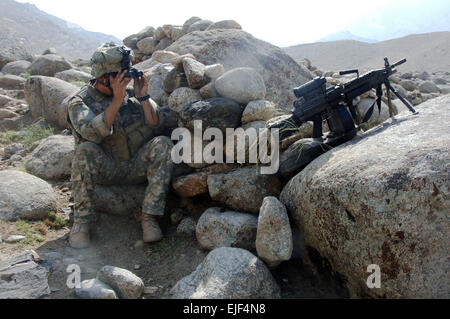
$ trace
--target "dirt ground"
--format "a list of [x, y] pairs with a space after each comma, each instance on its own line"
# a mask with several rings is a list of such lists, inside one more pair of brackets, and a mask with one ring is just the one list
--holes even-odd
[[[44, 259], [51, 262], [52, 269], [49, 275], [50, 295], [44, 298], [53, 299], [68, 299], [77, 298], [73, 290], [67, 287], [67, 265], [74, 264], [80, 265], [82, 280], [94, 278], [98, 270], [105, 265], [112, 265], [130, 270], [142, 279], [147, 287], [152, 287], [152, 293], [142, 296], [147, 299], [170, 298], [170, 290], [180, 279], [194, 271], [208, 253], [198, 245], [194, 235], [190, 236], [181, 235], [176, 232], [176, 225], [171, 225], [169, 211], [160, 222], [165, 236], [161, 242], [153, 244], [144, 244], [141, 240], [142, 233], [138, 219], [135, 215], [125, 216], [112, 216], [101, 213], [92, 235], [92, 243], [89, 248], [79, 250], [71, 248], [67, 240], [73, 218], [71, 206], [73, 205], [70, 190], [70, 182], [50, 182], [59, 199], [59, 208], [54, 217], [44, 221], [24, 221], [8, 222], [0, 221], [0, 236], [4, 239], [11, 235], [25, 235], [26, 239], [14, 244], [0, 242], [0, 261], [8, 259], [26, 250], [33, 249]], [[298, 256], [288, 262], [284, 262], [272, 272], [281, 289], [282, 298], [346, 298], [347, 294], [338, 281], [326, 274], [314, 274]], [[190, 202], [189, 216], [198, 219], [205, 208], [211, 205], [205, 198], [198, 198]], [[15, 169], [24, 170], [23, 165], [27, 159], [26, 155], [21, 162], [16, 162], [13, 167], [8, 161], [0, 161], [0, 169]], [[179, 204], [175, 198], [169, 198], [168, 203], [168, 211], [174, 208]], [[54, 225], [55, 218], [64, 225]]]

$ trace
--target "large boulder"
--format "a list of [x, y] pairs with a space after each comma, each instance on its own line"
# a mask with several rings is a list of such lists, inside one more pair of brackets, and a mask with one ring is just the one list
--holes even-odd
[[275, 280], [263, 262], [246, 250], [238, 248], [232, 248], [224, 247], [213, 250], [197, 268], [194, 272], [180, 280], [171, 290], [172, 297], [175, 299], [263, 299], [280, 298], [280, 290]]
[[266, 89], [263, 78], [253, 69], [245, 67], [246, 68], [237, 68], [229, 71], [216, 79], [215, 84], [216, 91], [222, 96], [234, 100], [239, 103], [245, 105], [252, 101], [263, 99], [266, 94]]
[[0, 75], [0, 88], [6, 89], [9, 90], [23, 90], [25, 82], [25, 79], [19, 76], [14, 75], [10, 74], [5, 74], [7, 75]]
[[45, 181], [35, 176], [19, 171], [11, 170], [0, 171], [0, 220], [9, 221], [17, 220], [23, 218], [38, 219], [46, 217], [49, 212], [56, 211], [57, 207], [57, 202], [55, 194], [51, 186]]
[[38, 57], [31, 65], [29, 70], [31, 75], [40, 75], [53, 77], [57, 73], [63, 71], [68, 70], [74, 67], [64, 58], [60, 56], [52, 54], [47, 55], [43, 55]]
[[74, 138], [71, 136], [55, 135], [44, 139], [32, 153], [26, 165], [27, 171], [32, 174], [47, 180], [61, 180], [70, 177], [71, 173], [71, 165], [74, 154]]
[[207, 180], [209, 193], [212, 199], [221, 202], [238, 211], [258, 213], [263, 201], [265, 197], [270, 196], [278, 197], [281, 190], [281, 184], [277, 177], [273, 175], [267, 175], [261, 174], [256, 167], [249, 167], [247, 168], [241, 168], [225, 173], [210, 175]]
[[67, 82], [87, 82], [94, 77], [85, 72], [76, 70], [75, 69], [71, 69], [60, 72], [56, 73], [55, 76], [57, 78], [63, 80]]
[[[346, 282], [352, 296], [366, 296], [390, 298], [449, 298], [448, 263], [450, 236], [448, 225], [450, 172], [450, 132], [448, 124], [450, 120], [450, 96], [443, 96], [423, 103], [418, 107], [419, 115], [403, 112], [395, 118], [328, 152], [314, 161], [288, 183], [281, 195], [281, 200], [287, 207], [304, 237], [306, 245], [315, 249]], [[369, 289], [366, 283], [370, 273], [366, 272], [369, 265], [378, 265], [381, 269], [381, 289]]]
[[3, 68], [7, 63], [15, 61], [22, 60], [32, 61], [32, 57], [29, 51], [22, 46], [14, 45], [13, 46], [9, 46], [0, 48], [0, 68]]
[[230, 99], [219, 97], [221, 98], [215, 98], [194, 102], [183, 107], [180, 112], [180, 119], [183, 126], [192, 130], [194, 129], [194, 121], [198, 120], [202, 120], [202, 126], [203, 130], [210, 128], [218, 128], [224, 133], [226, 132], [226, 128], [235, 128], [241, 126], [241, 117], [243, 109], [239, 104]]
[[48, 281], [49, 271], [49, 264], [41, 260], [38, 254], [34, 251], [30, 250], [23, 253], [8, 260], [2, 261], [0, 263], [0, 299], [39, 299], [48, 296], [50, 293], [50, 289]]
[[79, 90], [77, 87], [62, 80], [50, 77], [42, 76], [30, 76], [25, 83], [25, 96], [33, 118], [44, 117], [46, 120], [59, 128], [63, 129], [67, 127], [66, 114], [67, 102], [67, 98]]
[[261, 40], [255, 38], [248, 33], [241, 30], [228, 29], [228, 30], [220, 29], [200, 32], [192, 32], [184, 36], [174, 43], [167, 49], [181, 55], [189, 53], [193, 54], [197, 60], [205, 65], [209, 65], [217, 63], [221, 63], [227, 71], [240, 67], [251, 67], [263, 77], [266, 88], [266, 99], [276, 103], [281, 108], [289, 112], [292, 107], [292, 103], [295, 98], [292, 89], [312, 79], [310, 72], [305, 68], [297, 63], [279, 48]]
[[21, 75], [26, 73], [31, 64], [31, 62], [24, 60], [18, 60], [20, 61], [15, 61], [7, 63], [1, 70], [2, 73], [7, 74], [11, 74], [20, 76]]
[[231, 211], [226, 211], [222, 212], [220, 208], [209, 208], [203, 213], [198, 222], [196, 228], [196, 236], [199, 244], [202, 248], [210, 250], [221, 247], [235, 247], [250, 250], [255, 250], [255, 244], [258, 221], [256, 216], [249, 214]]

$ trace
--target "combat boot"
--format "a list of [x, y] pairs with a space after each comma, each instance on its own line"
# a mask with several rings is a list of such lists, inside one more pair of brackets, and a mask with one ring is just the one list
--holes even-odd
[[147, 243], [155, 242], [160, 241], [163, 237], [163, 235], [161, 229], [157, 220], [156, 221], [156, 217], [148, 214], [144, 214], [143, 213], [141, 225], [142, 223], [143, 237], [143, 241]]
[[79, 223], [75, 222], [72, 227], [69, 237], [69, 243], [72, 248], [74, 248], [79, 249], [88, 247], [90, 243], [90, 229], [89, 224], [85, 223]]

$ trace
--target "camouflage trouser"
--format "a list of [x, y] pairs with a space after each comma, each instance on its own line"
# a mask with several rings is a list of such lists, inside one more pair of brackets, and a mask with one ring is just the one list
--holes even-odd
[[164, 214], [166, 196], [168, 191], [172, 173], [172, 163], [170, 155], [173, 144], [168, 137], [161, 136], [153, 139], [142, 147], [134, 157], [128, 161], [116, 163], [109, 157], [99, 145], [91, 142], [85, 142], [77, 146], [72, 164], [72, 194], [74, 198], [74, 221], [84, 223], [90, 223], [96, 220], [96, 216], [93, 206], [92, 198], [95, 184], [104, 185], [129, 185], [140, 184], [148, 180], [148, 186], [145, 192], [145, 197], [142, 206], [142, 213], [160, 216]]

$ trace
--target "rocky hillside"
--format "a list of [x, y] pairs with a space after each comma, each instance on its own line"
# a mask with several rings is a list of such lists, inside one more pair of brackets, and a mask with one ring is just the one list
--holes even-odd
[[401, 38], [375, 43], [368, 43], [351, 40], [347, 40], [306, 44], [285, 48], [284, 50], [297, 61], [307, 58], [316, 66], [324, 70], [339, 70], [359, 68], [361, 71], [365, 70], [382, 67], [383, 58], [387, 56], [393, 62], [407, 57], [408, 62], [403, 65], [399, 68], [402, 72], [427, 71], [427, 72], [444, 71], [450, 70], [450, 60], [448, 57], [450, 53], [450, 32], [436, 32], [426, 34], [412, 35]]
[[[92, 51], [102, 43], [108, 41], [120, 42], [120, 40], [112, 36], [100, 33], [87, 31], [75, 25], [39, 10], [36, 6], [26, 3], [21, 3], [11, 0], [0, 0], [0, 52], [2, 58], [6, 58], [14, 53], [27, 52], [28, 55], [39, 54], [49, 47], [53, 47], [68, 59], [88, 58], [92, 53]], [[24, 58], [24, 56], [20, 56], [17, 58]]]
[[[68, 98], [90, 79], [89, 67], [73, 64], [50, 50], [30, 61], [19, 60], [5, 64], [0, 73], [0, 261], [0, 298], [212, 298], [335, 298], [342, 297], [405, 298], [448, 298], [447, 263], [449, 237], [446, 216], [449, 209], [449, 86], [449, 72], [395, 74], [390, 80], [417, 108], [418, 114], [412, 115], [398, 99], [393, 100], [392, 119], [385, 104], [352, 140], [335, 148], [325, 147], [312, 137], [312, 127], [306, 123], [294, 134], [280, 142], [280, 173], [262, 173], [263, 163], [242, 160], [229, 153], [229, 141], [217, 139], [213, 155], [205, 151], [202, 159], [174, 165], [165, 213], [161, 221], [165, 239], [158, 243], [143, 244], [139, 222], [146, 185], [95, 185], [92, 191], [93, 208], [100, 213], [92, 245], [83, 251], [70, 248], [67, 238], [74, 211], [70, 176], [76, 146], [65, 117]], [[163, 124], [153, 130], [153, 136], [169, 136], [179, 127], [192, 131], [199, 129], [195, 121], [202, 120], [201, 132], [213, 127], [223, 133], [227, 128], [260, 129], [286, 118], [282, 113], [292, 104], [292, 88], [318, 75], [337, 85], [348, 80], [347, 76], [322, 71], [306, 60], [298, 64], [279, 48], [253, 37], [232, 20], [214, 22], [193, 16], [182, 26], [149, 27], [124, 39], [140, 61], [134, 65], [149, 77], [148, 94], [159, 104]], [[84, 273], [81, 288], [71, 290], [67, 285], [67, 266], [78, 264]], [[353, 100], [359, 119], [376, 100], [374, 92], [367, 92]], [[382, 289], [367, 289], [368, 265], [379, 265]], [[185, 143], [184, 138], [174, 142], [176, 148]], [[304, 157], [314, 160], [305, 167]], [[203, 147], [210, 147], [210, 141], [204, 141]], [[272, 156], [277, 148], [271, 145]], [[250, 137], [244, 142], [250, 147]]]

